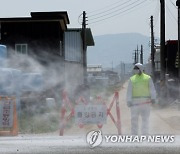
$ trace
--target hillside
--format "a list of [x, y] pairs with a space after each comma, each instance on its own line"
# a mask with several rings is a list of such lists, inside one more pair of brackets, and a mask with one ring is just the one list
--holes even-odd
[[144, 61], [148, 61], [147, 60], [150, 54], [150, 49], [149, 44], [150, 38], [141, 34], [135, 33], [123, 33], [119, 34], [112, 34], [97, 36], [94, 37], [95, 42], [95, 46], [93, 47], [88, 47], [87, 57], [88, 63], [89, 64], [102, 64], [103, 67], [112, 67], [112, 61], [114, 66], [118, 65], [122, 61], [126, 63], [133, 63], [133, 55], [134, 51], [137, 47], [138, 44], [140, 50], [140, 46], [142, 43], [144, 50]]

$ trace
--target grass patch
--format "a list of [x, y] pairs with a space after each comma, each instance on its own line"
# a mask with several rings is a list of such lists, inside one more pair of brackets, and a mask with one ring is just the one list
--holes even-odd
[[[59, 129], [60, 119], [60, 110], [59, 112], [60, 107], [58, 107], [54, 109], [48, 109], [44, 106], [45, 107], [36, 107], [38, 106], [30, 108], [24, 109], [23, 109], [20, 114], [18, 119], [19, 127], [19, 132], [25, 134], [34, 134], [45, 133], [54, 132], [58, 130]], [[90, 96], [94, 98], [98, 97], [96, 96], [100, 96], [104, 99], [107, 99], [114, 94], [115, 91], [119, 91], [121, 87], [121, 83], [114, 85], [103, 86], [99, 85], [92, 85], [90, 88]], [[75, 122], [75, 118], [73, 116], [68, 122], [66, 126], [66, 128], [70, 128]], [[68, 108], [67, 110], [66, 117], [70, 111]], [[75, 104], [75, 102], [72, 103]]]
[[32, 112], [22, 111], [21, 115], [19, 117], [19, 121], [18, 119], [19, 125], [19, 131], [24, 134], [27, 133], [34, 133], [32, 134], [43, 133], [53, 132], [57, 130], [58, 130], [59, 126], [59, 113], [55, 110], [51, 110], [48, 112], [39, 113], [35, 112], [34, 113]]

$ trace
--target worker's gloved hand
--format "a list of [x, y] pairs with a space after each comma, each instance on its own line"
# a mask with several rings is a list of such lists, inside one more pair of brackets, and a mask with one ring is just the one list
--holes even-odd
[[128, 107], [131, 107], [132, 106], [132, 102], [130, 101], [128, 101], [127, 104]]
[[153, 104], [155, 104], [155, 99], [152, 99], [151, 102]]

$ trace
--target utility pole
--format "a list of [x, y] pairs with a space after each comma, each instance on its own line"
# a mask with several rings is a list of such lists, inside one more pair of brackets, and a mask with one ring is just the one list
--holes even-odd
[[138, 63], [139, 61], [139, 53], [140, 49], [139, 51], [138, 46], [137, 44], [137, 49], [133, 50], [135, 51], [134, 64]]
[[154, 45], [154, 35], [153, 22], [153, 16], [151, 16], [151, 64], [152, 68], [151, 66], [152, 70], [152, 75], [154, 79], [155, 75], [154, 77], [155, 74], [155, 65], [154, 56], [155, 52]]
[[83, 45], [83, 61], [84, 75], [84, 84], [87, 84], [87, 57], [86, 53], [87, 49], [86, 42], [86, 27], [87, 23], [86, 25], [86, 20], [87, 16], [86, 18], [86, 13], [87, 12], [83, 11], [83, 18], [82, 27], [82, 31]]
[[134, 62], [132, 63], [135, 64], [136, 60], [136, 53], [134, 51], [132, 54], [132, 58]]
[[112, 72], [114, 70], [113, 65], [113, 60], [111, 64], [112, 64]]
[[123, 67], [122, 66], [123, 62], [121, 60], [120, 66], [121, 64], [121, 71], [120, 75], [121, 73], [121, 79], [123, 75]]
[[125, 63], [123, 62], [121, 62], [121, 73], [123, 77], [125, 74]]
[[123, 82], [124, 82], [125, 76], [125, 63], [123, 62], [121, 62], [121, 77]]
[[137, 62], [137, 54], [135, 49], [134, 52], [135, 50], [134, 56], [135, 54], [134, 59], [134, 64], [138, 63]]
[[126, 64], [124, 63], [123, 62], [124, 66], [123, 64], [124, 68], [123, 66], [124, 77], [125, 77], [126, 71]]
[[176, 2], [176, 6], [178, 6], [178, 69], [179, 83], [179, 100], [180, 98], [180, 0], [177, 0]]
[[160, 28], [161, 26], [160, 33], [160, 40], [161, 38], [160, 45], [161, 45], [160, 49], [160, 53], [161, 67], [161, 80], [164, 81], [165, 79], [165, 0], [160, 0], [161, 7], [160, 11], [161, 9], [161, 20], [160, 24], [161, 22]]
[[137, 64], [139, 61], [139, 55], [138, 44], [137, 47]]
[[143, 45], [141, 45], [140, 56], [140, 63], [143, 64]]

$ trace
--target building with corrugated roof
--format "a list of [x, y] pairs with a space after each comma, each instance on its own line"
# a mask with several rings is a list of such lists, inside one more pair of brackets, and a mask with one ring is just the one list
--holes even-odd
[[[16, 57], [16, 61], [12, 61], [9, 63], [9, 67], [15, 67], [20, 69], [26, 72], [33, 72], [36, 66], [29, 67], [28, 61], [24, 60], [23, 62], [18, 62], [23, 59], [18, 59], [20, 55], [24, 55], [32, 58], [42, 66], [46, 69], [47, 68], [51, 67], [51, 69], [47, 69], [45, 72], [47, 83], [55, 73], [57, 82], [63, 84], [71, 85], [72, 89], [79, 85], [84, 83], [84, 75], [83, 71], [85, 66], [87, 66], [83, 64], [83, 57], [87, 57], [86, 52], [83, 51], [83, 44], [82, 29], [78, 28], [68, 29], [66, 25], [70, 24], [68, 13], [65, 11], [61, 12], [31, 12], [31, 17], [18, 17], [4, 18], [0, 18], [0, 43], [7, 46], [7, 54], [9, 59]], [[85, 30], [86, 34], [86, 46], [93, 46], [94, 42], [90, 27]]]

